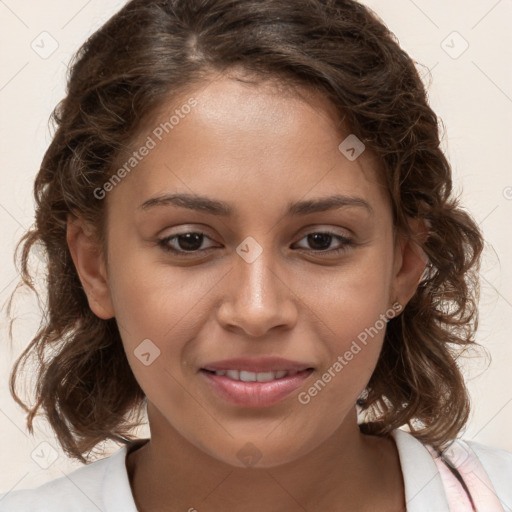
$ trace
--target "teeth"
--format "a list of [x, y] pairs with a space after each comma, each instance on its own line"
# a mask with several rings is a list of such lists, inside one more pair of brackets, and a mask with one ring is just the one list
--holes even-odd
[[258, 374], [254, 372], [244, 371], [240, 371], [240, 380], [246, 382], [253, 382], [257, 381], [257, 376]]
[[246, 382], [267, 382], [273, 380], [279, 379], [289, 375], [295, 375], [298, 371], [278, 371], [260, 372], [256, 372], [233, 370], [221, 370], [219, 371], [215, 371], [215, 374], [221, 376], [226, 376], [231, 379]]
[[254, 374], [258, 382], [264, 382], [268, 381], [273, 380], [276, 378], [276, 374], [273, 372], [260, 372], [262, 373]]

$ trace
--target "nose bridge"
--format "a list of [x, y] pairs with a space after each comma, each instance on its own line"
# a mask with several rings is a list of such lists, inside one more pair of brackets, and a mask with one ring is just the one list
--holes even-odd
[[236, 250], [240, 259], [236, 262], [236, 270], [240, 285], [240, 297], [245, 301], [251, 303], [253, 307], [260, 308], [270, 307], [272, 302], [276, 302], [279, 299], [275, 296], [279, 293], [275, 267], [275, 257], [273, 249], [271, 245], [272, 236], [267, 236], [263, 242], [263, 236], [259, 237], [261, 242], [265, 244], [265, 248], [253, 237], [249, 236], [240, 243]]
[[230, 292], [224, 298], [219, 313], [219, 320], [226, 324], [237, 325], [252, 335], [256, 336], [261, 335], [267, 330], [278, 325], [294, 323], [296, 316], [295, 308], [288, 288], [283, 282], [283, 277], [279, 275], [277, 259], [271, 246], [272, 237], [268, 235], [265, 239], [265, 247], [252, 237], [247, 237], [236, 249], [237, 257], [234, 261], [234, 267], [230, 275], [231, 284], [228, 288]]

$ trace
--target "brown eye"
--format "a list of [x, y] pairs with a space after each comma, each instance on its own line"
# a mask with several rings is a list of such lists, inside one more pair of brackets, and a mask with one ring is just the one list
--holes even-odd
[[[306, 240], [309, 247], [309, 252], [335, 254], [348, 250], [349, 246], [353, 245], [353, 241], [347, 237], [328, 231], [323, 231], [319, 232], [313, 232], [306, 235], [302, 240]], [[341, 245], [332, 249], [330, 249], [332, 242], [337, 240]]]
[[[177, 234], [160, 239], [158, 243], [164, 250], [185, 255], [203, 252], [212, 248], [208, 247], [205, 249], [200, 249], [205, 239], [210, 237], [201, 232], [186, 232], [184, 233]], [[174, 244], [170, 243], [174, 240]]]
[[325, 233], [315, 233], [307, 235], [307, 240], [311, 247], [315, 250], [321, 250], [328, 249], [333, 239], [332, 235]]
[[[158, 244], [166, 251], [185, 256], [192, 256], [209, 251], [212, 247], [201, 248], [205, 239], [210, 239], [205, 233], [199, 232], [185, 232], [159, 239]], [[303, 248], [309, 252], [314, 253], [325, 253], [331, 255], [339, 253], [348, 250], [349, 246], [353, 245], [353, 241], [347, 237], [328, 231], [320, 231], [307, 234], [302, 240], [306, 240], [309, 247]], [[338, 241], [338, 247], [330, 248], [335, 241]]]

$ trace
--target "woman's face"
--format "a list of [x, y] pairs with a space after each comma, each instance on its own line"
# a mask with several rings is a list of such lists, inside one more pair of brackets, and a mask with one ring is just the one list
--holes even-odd
[[[384, 336], [386, 319], [398, 314], [394, 301], [407, 302], [418, 279], [404, 276], [403, 243], [394, 239], [391, 209], [373, 156], [352, 138], [339, 147], [350, 133], [338, 134], [327, 101], [302, 89], [302, 97], [282, 92], [266, 84], [254, 85], [223, 76], [173, 102], [134, 146], [137, 161], [126, 159], [126, 176], [106, 194], [108, 213], [108, 300], [103, 301], [102, 317], [115, 315], [133, 373], [148, 398], [151, 429], [177, 433], [207, 454], [234, 466], [246, 465], [247, 456], [259, 458], [259, 467], [288, 462], [313, 450], [343, 426], [376, 366]], [[186, 198], [161, 199], [179, 194]]]

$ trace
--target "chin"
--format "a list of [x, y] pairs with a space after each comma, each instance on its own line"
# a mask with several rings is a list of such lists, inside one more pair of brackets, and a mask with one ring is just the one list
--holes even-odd
[[284, 465], [295, 462], [296, 460], [310, 452], [317, 445], [312, 442], [301, 441], [296, 438], [289, 444], [286, 444], [281, 441], [270, 442], [268, 438], [262, 437], [258, 439], [237, 441], [232, 439], [228, 448], [227, 446], [217, 449], [205, 445], [201, 443], [200, 449], [212, 457], [230, 466], [238, 468], [244, 468], [265, 469]]

